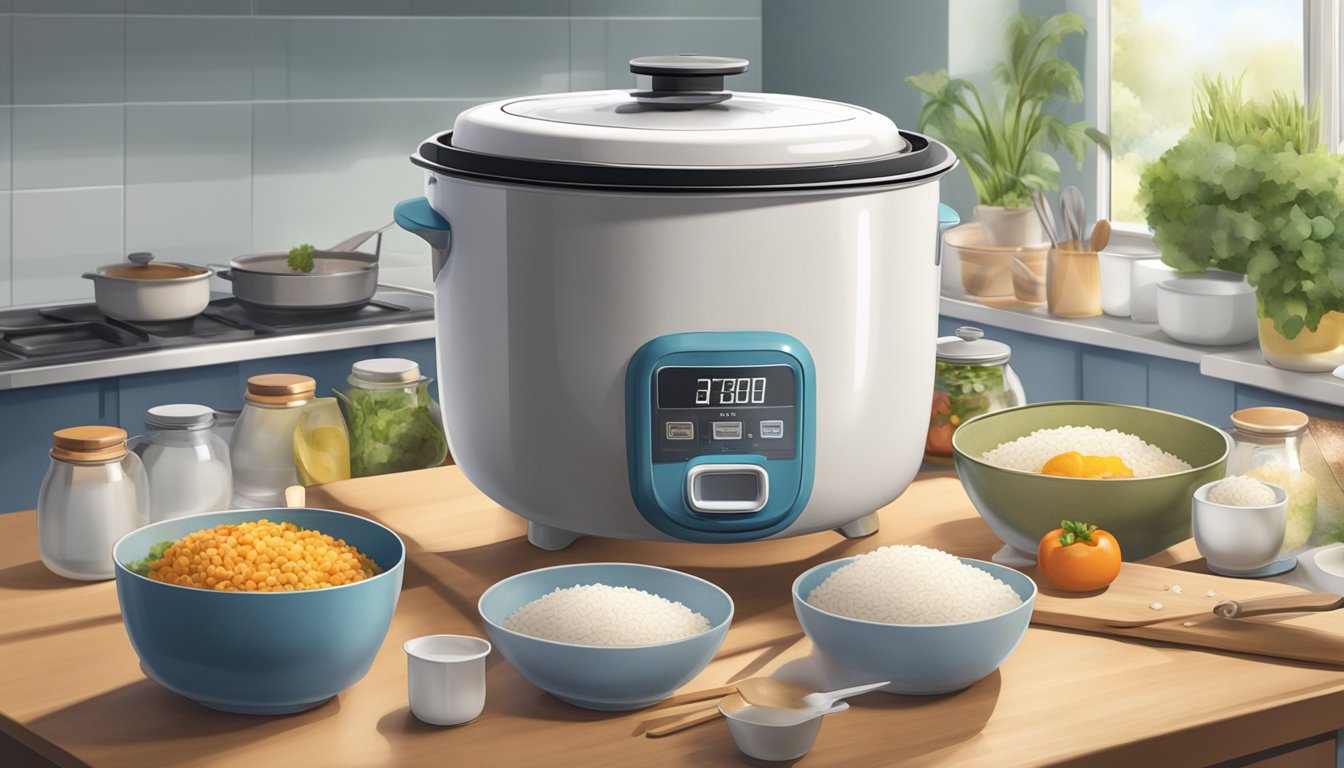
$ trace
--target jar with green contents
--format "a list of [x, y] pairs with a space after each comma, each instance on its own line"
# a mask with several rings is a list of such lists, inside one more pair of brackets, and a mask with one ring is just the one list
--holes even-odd
[[356, 362], [347, 381], [349, 388], [335, 392], [342, 405], [350, 437], [351, 476], [356, 477], [370, 476], [437, 466], [444, 461], [448, 449], [438, 408], [429, 395], [430, 378], [422, 377], [418, 366], [414, 361], [395, 358], [380, 358]]
[[1283, 487], [1287, 493], [1287, 527], [1280, 553], [1286, 553], [1304, 546], [1312, 533], [1317, 516], [1318, 496], [1317, 480], [1302, 465], [1301, 450], [1308, 433], [1308, 417], [1300, 411], [1278, 407], [1255, 407], [1238, 410], [1232, 414], [1234, 445], [1227, 462], [1227, 475], [1245, 475]]
[[1012, 349], [1006, 344], [985, 338], [982, 329], [967, 326], [956, 328], [955, 335], [938, 339], [936, 355], [933, 400], [924, 456], [925, 462], [948, 465], [952, 463], [952, 434], [959, 425], [974, 416], [1026, 404], [1026, 397], [1021, 382], [1008, 364]]

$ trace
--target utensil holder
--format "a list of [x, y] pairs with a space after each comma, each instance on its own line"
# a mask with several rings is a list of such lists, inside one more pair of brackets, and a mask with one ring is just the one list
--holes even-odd
[[1097, 252], [1076, 250], [1068, 247], [1076, 243], [1065, 243], [1063, 247], [1051, 248], [1048, 253], [1046, 282], [1047, 308], [1050, 314], [1061, 317], [1072, 318], [1096, 317], [1102, 314], [1101, 303], [1100, 265]]

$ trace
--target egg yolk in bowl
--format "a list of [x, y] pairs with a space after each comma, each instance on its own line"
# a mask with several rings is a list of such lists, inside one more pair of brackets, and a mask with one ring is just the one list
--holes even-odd
[[1041, 474], [1055, 476], [1090, 479], [1133, 478], [1134, 473], [1119, 456], [1112, 455], [1102, 456], [1086, 455], [1072, 451], [1057, 455], [1047, 460], [1040, 470]]

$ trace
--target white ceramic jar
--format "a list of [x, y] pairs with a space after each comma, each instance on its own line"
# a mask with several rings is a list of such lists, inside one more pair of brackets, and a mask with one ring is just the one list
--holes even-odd
[[298, 426], [306, 405], [313, 399], [316, 385], [312, 377], [290, 374], [264, 374], [248, 378], [244, 407], [234, 428], [229, 447], [233, 486], [233, 502], [236, 507], [284, 507], [284, 488], [299, 484], [294, 457], [294, 431]]
[[232, 506], [232, 483], [228, 444], [211, 430], [215, 420], [214, 410], [206, 406], [191, 404], [170, 404], [151, 407], [145, 417], [145, 425], [151, 432], [131, 439], [127, 445], [142, 459], [149, 482], [151, 503], [150, 522], [198, 513], [228, 509]]
[[37, 511], [39, 549], [42, 562], [51, 571], [66, 578], [81, 580], [106, 580], [114, 577], [113, 546], [117, 540], [147, 523], [150, 506], [148, 483], [140, 459], [126, 448], [126, 432], [114, 426], [82, 426], [55, 431], [50, 465], [39, 492]]
[[1160, 258], [1134, 260], [1131, 269], [1130, 316], [1134, 321], [1154, 324], [1158, 321], [1157, 300], [1157, 287], [1159, 283], [1177, 276], [1177, 271], [1163, 263]]
[[1140, 260], [1155, 260], [1159, 258], [1158, 253], [1150, 247], [1143, 247], [1117, 244], [1108, 247], [1099, 252], [1101, 292], [1101, 309], [1107, 315], [1129, 317], [1131, 313], [1132, 270], [1135, 263]]
[[1160, 329], [1174, 340], [1189, 344], [1216, 346], [1236, 345], [1252, 341], [1257, 336], [1256, 303], [1255, 292], [1243, 276], [1214, 270], [1203, 274], [1160, 281], [1157, 287], [1158, 322]]

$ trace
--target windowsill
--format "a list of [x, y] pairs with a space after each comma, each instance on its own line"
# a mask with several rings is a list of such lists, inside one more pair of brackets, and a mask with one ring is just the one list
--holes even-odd
[[1301, 373], [1274, 368], [1262, 359], [1257, 342], [1235, 346], [1201, 347], [1176, 342], [1164, 334], [1155, 323], [1140, 323], [1127, 318], [1107, 316], [1081, 319], [1068, 319], [1051, 316], [1043, 305], [1028, 305], [1010, 298], [981, 300], [964, 296], [943, 295], [940, 304], [940, 314], [957, 319], [1060, 340], [1197, 364], [1203, 375], [1337, 406], [1344, 403], [1344, 380], [1327, 373]]

